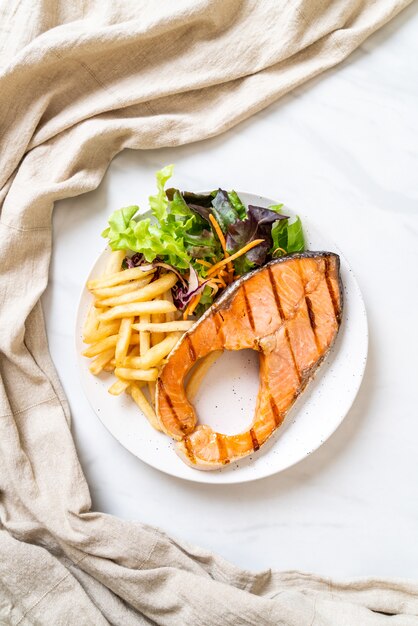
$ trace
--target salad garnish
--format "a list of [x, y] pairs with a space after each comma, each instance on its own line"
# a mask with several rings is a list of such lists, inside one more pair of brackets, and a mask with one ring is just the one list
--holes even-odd
[[215, 296], [243, 274], [261, 266], [269, 260], [294, 252], [304, 252], [305, 244], [301, 221], [299, 217], [293, 220], [281, 212], [282, 204], [271, 205], [267, 208], [254, 205], [245, 206], [235, 191], [226, 191], [220, 188], [206, 194], [183, 192], [175, 188], [165, 189], [166, 184], [173, 174], [173, 164], [165, 167], [156, 174], [157, 193], [149, 198], [151, 217], [141, 216], [137, 204], [113, 211], [108, 221], [109, 225], [101, 235], [108, 239], [111, 250], [124, 250], [128, 253], [123, 262], [124, 268], [145, 267], [163, 268], [175, 272], [179, 279], [172, 289], [174, 304], [182, 311], [185, 319], [194, 313], [200, 315], [211, 305]]

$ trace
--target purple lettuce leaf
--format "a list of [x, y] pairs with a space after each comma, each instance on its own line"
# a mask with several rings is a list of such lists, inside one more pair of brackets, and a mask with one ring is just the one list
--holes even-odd
[[185, 201], [189, 206], [192, 204], [197, 206], [202, 207], [210, 208], [212, 205], [212, 201], [215, 194], [213, 192], [208, 194], [197, 194], [190, 192], [185, 191], [181, 193]]
[[287, 219], [289, 217], [270, 209], [255, 205], [248, 205], [248, 214], [252, 214], [257, 221], [261, 224], [273, 224], [276, 220]]
[[191, 210], [199, 215], [209, 223], [210, 223], [209, 215], [213, 212], [211, 208], [198, 205], [192, 203], [188, 203], [188, 206]]
[[125, 269], [130, 269], [145, 264], [146, 262], [144, 255], [140, 253], [136, 253], [131, 256], [132, 257], [126, 256], [124, 259], [122, 263], [122, 268]]
[[152, 263], [148, 263], [142, 253], [136, 253], [130, 257], [126, 256], [122, 263], [122, 269], [128, 269], [136, 267], [140, 267], [144, 271], [148, 271], [154, 268], [157, 270], [154, 275], [154, 279], [158, 278], [160, 274], [160, 270], [163, 268], [176, 274], [181, 283], [185, 285], [186, 283], [185, 278], [179, 273], [178, 269], [169, 264], [164, 262], [157, 257]]
[[227, 232], [226, 243], [227, 249], [231, 254], [236, 252], [249, 243], [257, 239], [263, 239], [264, 241], [250, 250], [244, 255], [235, 261], [235, 266], [236, 270], [239, 274], [243, 274], [256, 266], [261, 266], [265, 261], [273, 242], [271, 231], [273, 225], [277, 220], [287, 219], [287, 217], [265, 208], [249, 204], [247, 214], [247, 219], [238, 221], [230, 225]]
[[213, 194], [197, 194], [189, 192], [180, 192], [174, 189], [167, 190], [167, 194], [171, 201], [175, 196], [176, 192], [180, 194], [182, 198], [189, 208], [191, 210], [199, 215], [208, 222], [210, 223], [209, 216], [212, 211], [212, 206]]
[[231, 225], [240, 220], [239, 214], [230, 201], [228, 194], [225, 190], [219, 189], [212, 201], [212, 211], [223, 233], [226, 234]]
[[179, 310], [184, 310], [194, 295], [200, 293], [204, 288], [209, 279], [199, 284], [198, 274], [191, 265], [190, 268], [189, 278], [187, 284], [182, 284], [176, 283], [172, 289], [173, 302]]

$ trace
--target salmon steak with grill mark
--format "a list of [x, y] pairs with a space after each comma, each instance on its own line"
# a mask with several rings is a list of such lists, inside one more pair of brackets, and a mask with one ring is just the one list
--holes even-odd
[[[163, 431], [177, 441], [177, 451], [183, 460], [196, 469], [216, 469], [251, 454], [259, 449], [279, 427], [297, 398], [304, 389], [331, 348], [340, 327], [343, 301], [339, 257], [331, 252], [307, 252], [289, 255], [273, 261], [235, 281], [180, 340], [171, 353], [157, 380], [156, 412]], [[198, 425], [194, 409], [186, 395], [184, 382], [188, 373], [197, 361], [213, 351], [255, 349], [260, 355], [260, 382], [254, 417], [249, 429], [234, 436], [215, 432], [209, 425]]]

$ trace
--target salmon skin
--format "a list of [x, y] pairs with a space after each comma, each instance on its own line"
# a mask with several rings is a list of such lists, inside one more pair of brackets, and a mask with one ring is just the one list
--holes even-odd
[[[216, 469], [257, 451], [280, 426], [289, 410], [304, 389], [331, 348], [340, 327], [343, 301], [339, 256], [329, 252], [305, 252], [285, 256], [273, 261], [235, 281], [178, 342], [161, 371], [157, 381], [156, 412], [163, 431], [177, 441], [177, 451], [182, 459], [196, 469]], [[195, 411], [186, 396], [184, 382], [189, 371], [198, 360], [215, 350], [238, 350], [250, 348], [260, 353], [260, 383], [253, 422], [247, 431], [232, 435], [217, 433], [207, 425], [198, 425]]]

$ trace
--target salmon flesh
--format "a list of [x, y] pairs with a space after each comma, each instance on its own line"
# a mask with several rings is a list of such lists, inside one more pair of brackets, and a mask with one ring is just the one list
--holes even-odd
[[[273, 261], [235, 281], [180, 340], [170, 355], [157, 380], [156, 407], [158, 419], [164, 432], [177, 441], [177, 451], [184, 461], [197, 469], [216, 469], [257, 451], [283, 422], [284, 418], [331, 348], [340, 327], [343, 302], [339, 256], [329, 252], [307, 252], [285, 256]], [[184, 381], [188, 373], [197, 361], [212, 351], [252, 349], [260, 352], [260, 383], [254, 417], [250, 429], [235, 435], [227, 435], [213, 431], [208, 425], [197, 425], [197, 418], [193, 407], [186, 397]]]

